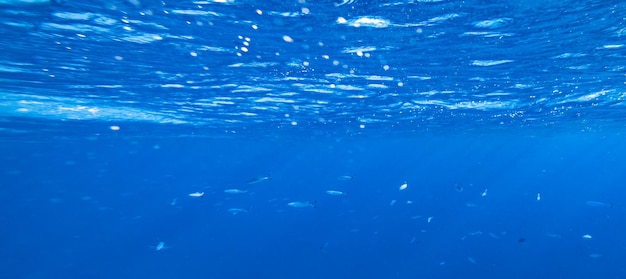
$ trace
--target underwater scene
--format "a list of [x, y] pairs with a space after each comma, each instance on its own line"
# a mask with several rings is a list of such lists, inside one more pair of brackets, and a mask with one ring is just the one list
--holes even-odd
[[523, 0], [319, 0], [179, 0], [0, 0], [0, 278], [14, 279], [65, 278], [414, 278], [626, 278], [626, 21], [626, 1]]

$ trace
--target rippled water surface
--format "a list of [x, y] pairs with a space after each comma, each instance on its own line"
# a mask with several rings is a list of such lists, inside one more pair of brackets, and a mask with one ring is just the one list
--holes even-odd
[[249, 131], [339, 133], [399, 133], [448, 129], [504, 129], [520, 127], [593, 129], [607, 127], [623, 127], [626, 71], [626, 4], [622, 1], [447, 1], [429, 0], [407, 1], [248, 1], [226, 0], [204, 1], [56, 1], [52, 3], [25, 4], [32, 1], [4, 0], [0, 2], [0, 81], [0, 127], [9, 135], [40, 133], [96, 133], [111, 126], [147, 125], [156, 129], [185, 134], [227, 135]]

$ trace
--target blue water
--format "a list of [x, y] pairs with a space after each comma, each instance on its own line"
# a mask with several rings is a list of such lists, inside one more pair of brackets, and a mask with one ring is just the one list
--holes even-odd
[[0, 0], [0, 278], [587, 278], [626, 278], [626, 134], [626, 4], [622, 1], [481, 0], [335, 1], [148, 1]]

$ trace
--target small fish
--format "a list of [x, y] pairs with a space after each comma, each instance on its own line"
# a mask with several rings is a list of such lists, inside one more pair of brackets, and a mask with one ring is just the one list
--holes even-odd
[[176, 205], [177, 201], [177, 198], [174, 198], [170, 204], [173, 206]]
[[249, 180], [248, 182], [247, 180], [247, 184], [254, 184], [269, 180], [270, 180], [270, 177], [268, 176], [260, 176], [262, 177], [257, 177]]
[[481, 196], [484, 197], [488, 194], [487, 193], [488, 189], [486, 189], [482, 192]]
[[233, 194], [241, 194], [249, 192], [247, 190], [231, 189], [227, 189], [223, 191], [226, 193]]
[[581, 237], [584, 239], [592, 239], [592, 236], [588, 234], [586, 234]]
[[189, 196], [192, 197], [202, 197], [204, 194], [204, 192], [193, 192], [195, 193], [190, 193]]
[[552, 233], [546, 233], [546, 236], [554, 238], [561, 238], [561, 235]]
[[541, 196], [540, 193], [537, 193], [537, 195], [536, 200], [539, 201], [541, 200]]
[[331, 190], [327, 190], [326, 193], [330, 195], [338, 196], [345, 195], [345, 193], [341, 191]]
[[336, 178], [339, 180], [345, 181], [353, 179], [353, 177], [348, 175], [343, 175]]
[[588, 201], [587, 200], [586, 205], [594, 207], [609, 207], [609, 204], [603, 202], [593, 201]]
[[228, 212], [234, 215], [236, 215], [240, 213], [247, 213], [248, 211], [249, 210], [238, 208], [232, 208], [228, 209]]
[[315, 208], [315, 202], [312, 203], [307, 201], [308, 202], [299, 202], [295, 201], [297, 202], [289, 202], [287, 205], [291, 207], [300, 208], [310, 207]]

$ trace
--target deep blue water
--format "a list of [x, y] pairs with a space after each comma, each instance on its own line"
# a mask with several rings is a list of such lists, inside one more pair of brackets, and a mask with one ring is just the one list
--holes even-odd
[[626, 5], [623, 1], [419, 0], [397, 1], [152, 1], [138, 0], [88, 1], [0, 0], [0, 278], [617, 278], [626, 278], [626, 45]]

